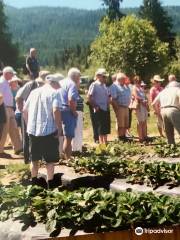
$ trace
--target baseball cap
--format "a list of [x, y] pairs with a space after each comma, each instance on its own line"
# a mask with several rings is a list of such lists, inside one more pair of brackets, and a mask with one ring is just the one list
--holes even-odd
[[59, 76], [58, 76], [55, 74], [50, 74], [46, 76], [45, 80], [49, 82], [55, 82], [59, 83], [60, 79]]
[[12, 73], [14, 76], [16, 74], [15, 70], [11, 67], [9, 66], [7, 66], [3, 68], [3, 73]]
[[59, 73], [55, 73], [54, 76], [55, 76], [60, 79], [59, 80], [59, 81], [63, 80], [65, 78], [63, 74]]
[[109, 75], [104, 68], [99, 68], [96, 72], [96, 76], [99, 75], [105, 76], [109, 76]]

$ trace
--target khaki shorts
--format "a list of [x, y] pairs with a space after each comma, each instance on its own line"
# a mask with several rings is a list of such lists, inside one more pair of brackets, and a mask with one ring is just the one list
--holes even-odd
[[145, 122], [147, 120], [148, 116], [148, 112], [146, 107], [141, 104], [140, 104], [138, 108], [136, 110], [136, 114], [138, 122]]
[[123, 107], [119, 106], [118, 111], [116, 115], [117, 117], [117, 121], [118, 127], [123, 128], [128, 128], [129, 126], [129, 111], [128, 107]]

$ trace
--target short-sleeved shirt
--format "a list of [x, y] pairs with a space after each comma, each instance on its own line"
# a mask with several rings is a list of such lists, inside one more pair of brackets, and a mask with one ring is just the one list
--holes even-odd
[[97, 79], [96, 81], [91, 84], [89, 89], [88, 94], [89, 95], [92, 97], [94, 104], [100, 108], [101, 109], [105, 111], [107, 111], [109, 106], [109, 93], [108, 89], [105, 84], [100, 83]]
[[26, 63], [29, 67], [32, 73], [37, 75], [39, 71], [39, 64], [37, 58], [36, 58], [29, 56], [28, 56], [26, 60]]
[[16, 95], [16, 98], [20, 98], [24, 100], [25, 102], [30, 94], [30, 92], [38, 87], [38, 83], [36, 81], [32, 80], [32, 81], [26, 83], [24, 86], [19, 89]]
[[116, 82], [112, 84], [110, 88], [110, 94], [113, 99], [117, 101], [118, 105], [124, 106], [127, 107], [129, 106], [131, 98], [131, 91], [129, 87], [127, 86], [121, 85]]
[[61, 102], [59, 101], [57, 91], [50, 86], [49, 84], [45, 84], [45, 85], [32, 91], [27, 100], [24, 107], [24, 110], [28, 112], [28, 114], [27, 133], [36, 136], [46, 136], [51, 134], [55, 132], [57, 129], [53, 115], [53, 108], [60, 108], [61, 106]]
[[58, 91], [60, 100], [62, 104], [61, 111], [70, 111], [69, 102], [69, 100], [72, 100], [77, 103], [77, 102], [79, 95], [77, 87], [74, 81], [68, 78], [61, 80], [60, 83], [61, 88]]
[[169, 107], [173, 107], [173, 106], [179, 109], [180, 109], [180, 88], [178, 87], [169, 86], [166, 88], [158, 94], [153, 103], [154, 104], [158, 102], [160, 103], [161, 108], [171, 106]]
[[9, 107], [13, 107], [13, 95], [11, 91], [11, 89], [7, 80], [2, 76], [1, 78], [0, 76], [0, 93], [3, 95], [4, 105]]

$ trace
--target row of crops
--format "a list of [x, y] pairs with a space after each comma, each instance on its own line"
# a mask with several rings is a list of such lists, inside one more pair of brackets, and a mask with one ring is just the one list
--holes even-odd
[[71, 235], [73, 235], [79, 230], [83, 230], [86, 232], [99, 232], [121, 230], [134, 228], [138, 226], [146, 227], [163, 226], [168, 226], [174, 224], [180, 223], [180, 199], [175, 197], [166, 196], [149, 193], [144, 194], [136, 193], [129, 193], [125, 192], [117, 193], [101, 189], [94, 189], [90, 188], [86, 189], [81, 189], [74, 191], [60, 191], [57, 189], [50, 191], [37, 187], [30, 187], [26, 188], [16, 184], [13, 188], [1, 188], [0, 193], [0, 220], [4, 221], [10, 218], [14, 220], [19, 220], [24, 224], [21, 230], [26, 230], [29, 226], [34, 227], [38, 223], [44, 223], [47, 231], [50, 232], [50, 236], [55, 237], [61, 232], [62, 228], [71, 229]]
[[[129, 229], [139, 226], [144, 227], [169, 226], [180, 223], [180, 199], [176, 196], [159, 195], [152, 192], [148, 193], [128, 192], [116, 192], [110, 191], [100, 188], [80, 188], [74, 191], [64, 190], [60, 187], [50, 191], [37, 186], [24, 186], [19, 184], [15, 184], [10, 186], [0, 186], [0, 221], [5, 221], [9, 219], [20, 220], [23, 224], [22, 231], [26, 230], [29, 226], [33, 227], [40, 223], [45, 224], [45, 227], [52, 237], [59, 235], [63, 228], [71, 229], [71, 235], [73, 235], [79, 230], [83, 230], [86, 232], [102, 232]], [[153, 156], [166, 157], [174, 158], [180, 155], [179, 146], [167, 146], [163, 141], [147, 147], [141, 146], [136, 143], [129, 143], [113, 142], [106, 146], [102, 144], [96, 148], [88, 148], [80, 155], [67, 162], [66, 165], [74, 168], [76, 172], [83, 174], [86, 173], [116, 178], [124, 178], [129, 183], [151, 186], [154, 190], [165, 184], [170, 188], [178, 187], [180, 184], [180, 162], [153, 161]]]

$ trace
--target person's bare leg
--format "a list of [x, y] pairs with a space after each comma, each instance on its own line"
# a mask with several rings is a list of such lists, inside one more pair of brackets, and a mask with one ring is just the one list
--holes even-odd
[[145, 139], [143, 139], [142, 126], [142, 122], [138, 122], [140, 123], [137, 123], [137, 131], [139, 139], [140, 143], [141, 142]]
[[63, 149], [65, 156], [65, 157], [67, 160], [70, 159], [70, 158], [72, 154], [72, 145], [71, 144], [72, 138], [68, 138], [66, 137], [65, 136], [63, 145]]
[[142, 124], [142, 135], [143, 139], [146, 139], [147, 137], [147, 123], [145, 120]]
[[163, 132], [163, 128], [162, 128], [158, 126], [157, 125], [160, 136], [164, 138], [165, 137]]
[[99, 143], [102, 144], [104, 143], [104, 135], [99, 135]]
[[125, 135], [126, 129], [121, 127], [119, 127], [119, 137], [124, 137]]
[[104, 135], [104, 144], [107, 144], [107, 135]]
[[30, 166], [31, 176], [32, 178], [36, 178], [38, 175], [39, 165], [39, 161], [34, 161], [32, 162], [31, 162]]
[[46, 164], [47, 176], [47, 181], [53, 180], [54, 176], [54, 163], [48, 163]]

